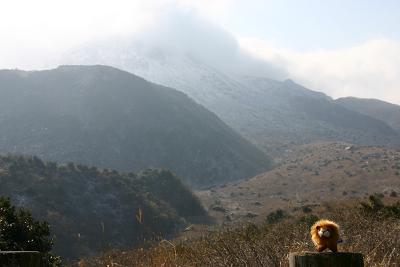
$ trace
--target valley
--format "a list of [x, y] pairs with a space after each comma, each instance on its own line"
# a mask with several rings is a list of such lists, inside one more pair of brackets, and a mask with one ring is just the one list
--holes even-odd
[[269, 213], [279, 209], [288, 211], [301, 210], [311, 212], [314, 208], [328, 203], [362, 198], [374, 194], [392, 195], [396, 196], [400, 191], [400, 150], [377, 147], [365, 147], [344, 143], [320, 142], [293, 148], [282, 160], [280, 164], [272, 170], [243, 181], [228, 183], [205, 190], [196, 192], [209, 212], [221, 223], [235, 223], [239, 221], [263, 221]]

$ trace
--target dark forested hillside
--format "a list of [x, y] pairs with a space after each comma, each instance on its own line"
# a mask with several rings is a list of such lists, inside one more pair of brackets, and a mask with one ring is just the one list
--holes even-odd
[[218, 117], [193, 101], [184, 94], [175, 90], [154, 84], [134, 75], [107, 66], [64, 66], [53, 70], [31, 72], [7, 70], [0, 71], [0, 152], [5, 152], [35, 155], [48, 160], [63, 162], [71, 161], [126, 171], [135, 171], [149, 167], [158, 167], [170, 169], [193, 185], [202, 186], [248, 177], [269, 169], [270, 161], [265, 155], [223, 123]]
[[55, 253], [67, 258], [92, 255], [111, 248], [128, 248], [141, 243], [146, 239], [170, 236], [182, 228], [188, 222], [206, 222], [209, 218], [198, 200], [181, 182], [175, 175], [168, 171], [154, 169], [141, 172], [137, 174], [131, 173], [121, 173], [111, 170], [100, 170], [96, 168], [70, 163], [66, 165], [59, 165], [53, 162], [44, 162], [36, 157], [22, 157], [8, 156], [0, 158], [0, 196], [10, 197], [14, 205], [21, 206], [27, 208], [39, 219], [49, 222], [52, 234], [55, 238]]

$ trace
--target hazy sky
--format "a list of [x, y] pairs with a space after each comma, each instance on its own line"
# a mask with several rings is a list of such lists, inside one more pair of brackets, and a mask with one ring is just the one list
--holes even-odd
[[[187, 14], [188, 20], [191, 13], [201, 17], [210, 24], [220, 28], [237, 41], [240, 46], [256, 56], [269, 61], [278, 67], [286, 70], [291, 78], [315, 90], [321, 90], [334, 97], [352, 95], [362, 97], [375, 97], [400, 104], [400, 1], [392, 0], [255, 0], [242, 1], [236, 0], [109, 0], [0, 0], [0, 68], [13, 68], [34, 69], [47, 68], [55, 58], [66, 50], [97, 39], [105, 39], [117, 36], [134, 36], [149, 27], [158, 28], [160, 21], [160, 17], [177, 12]], [[176, 31], [180, 30], [177, 24]]]

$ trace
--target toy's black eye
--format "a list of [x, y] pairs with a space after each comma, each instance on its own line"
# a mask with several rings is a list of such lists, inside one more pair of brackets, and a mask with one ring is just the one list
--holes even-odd
[[322, 227], [319, 226], [317, 226], [316, 229], [318, 230]]

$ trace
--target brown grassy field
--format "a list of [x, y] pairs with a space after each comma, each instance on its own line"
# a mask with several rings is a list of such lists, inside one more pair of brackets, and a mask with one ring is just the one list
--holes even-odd
[[277, 209], [290, 209], [300, 206], [313, 206], [324, 201], [335, 201], [356, 199], [376, 193], [389, 195], [394, 191], [400, 193], [400, 151], [376, 147], [364, 147], [343, 143], [336, 143], [322, 142], [301, 146], [289, 151], [278, 166], [272, 170], [254, 177], [247, 180], [227, 184], [196, 192], [203, 204], [212, 216], [225, 223], [261, 219], [270, 212]]
[[205, 231], [202, 236], [184, 241], [160, 241], [149, 247], [124, 252], [118, 251], [111, 251], [98, 258], [80, 260], [77, 266], [83, 267], [106, 266], [138, 266], [142, 267], [161, 266], [255, 266], [288, 266], [287, 256], [289, 252], [310, 251], [314, 250], [309, 235], [310, 225], [319, 218], [328, 218], [337, 221], [341, 226], [341, 233], [344, 243], [339, 246], [339, 251], [360, 252], [364, 254], [366, 266], [377, 267], [400, 266], [400, 203], [383, 205], [380, 199], [374, 197], [371, 201], [355, 205], [339, 203], [332, 205], [326, 204], [306, 213], [293, 215], [277, 212], [270, 214], [262, 224], [243, 224], [233, 227], [216, 229], [212, 231]]

